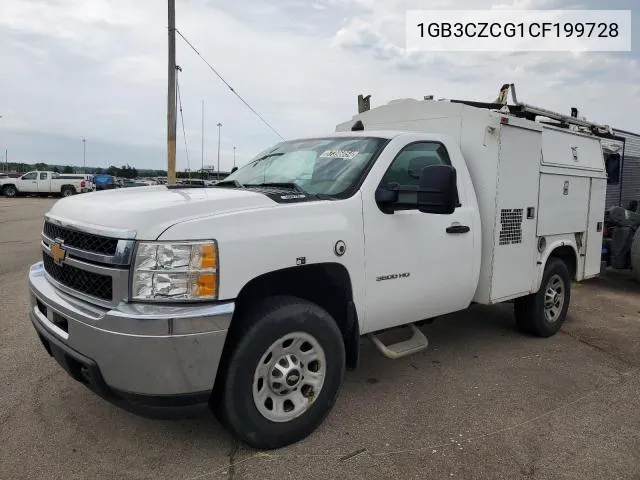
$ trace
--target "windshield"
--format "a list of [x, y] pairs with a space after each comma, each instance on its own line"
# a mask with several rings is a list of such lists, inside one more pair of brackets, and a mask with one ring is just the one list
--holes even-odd
[[361, 137], [334, 137], [318, 139], [297, 140], [282, 142], [258, 155], [246, 165], [225, 178], [222, 184], [250, 187], [273, 183], [281, 184], [294, 184], [306, 193], [337, 196], [344, 194], [353, 188], [361, 178], [374, 158], [386, 142], [386, 139]]

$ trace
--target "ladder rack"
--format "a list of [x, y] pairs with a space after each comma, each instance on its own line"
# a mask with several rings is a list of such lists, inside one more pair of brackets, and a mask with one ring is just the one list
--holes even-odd
[[[624, 138], [617, 134], [611, 126], [598, 124], [578, 117], [578, 108], [571, 108], [571, 115], [563, 114], [521, 102], [517, 100], [514, 84], [503, 84], [497, 99], [493, 102], [484, 102], [456, 99], [449, 99], [443, 98], [435, 100], [433, 95], [424, 95], [424, 101], [441, 101], [463, 104], [477, 108], [488, 109], [558, 128], [563, 128], [607, 139], [625, 142]], [[358, 114], [370, 110], [371, 95], [358, 95]], [[353, 126], [352, 130], [364, 130], [364, 126], [359, 119]], [[508, 104], [507, 98], [510, 91], [513, 100], [512, 104]], [[542, 116], [546, 119], [537, 119]]]
[[[514, 116], [532, 121], [536, 121], [537, 117], [541, 116], [553, 121], [541, 121], [540, 123], [551, 125], [561, 128], [569, 128], [573, 125], [579, 131], [587, 132], [595, 136], [606, 138], [617, 138], [611, 126], [598, 124], [577, 117], [578, 110], [572, 107], [572, 115], [567, 115], [531, 105], [518, 101], [515, 94], [515, 85], [511, 84], [504, 84], [500, 90], [500, 94], [496, 102], [482, 102], [450, 99], [450, 102], [463, 104], [475, 107], [501, 111]], [[513, 104], [507, 104], [507, 90], [511, 89]]]

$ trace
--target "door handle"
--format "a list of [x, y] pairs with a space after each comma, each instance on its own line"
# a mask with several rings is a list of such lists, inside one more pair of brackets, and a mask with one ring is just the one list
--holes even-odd
[[450, 234], [455, 234], [466, 233], [470, 231], [470, 227], [463, 225], [452, 225], [446, 228], [446, 232]]

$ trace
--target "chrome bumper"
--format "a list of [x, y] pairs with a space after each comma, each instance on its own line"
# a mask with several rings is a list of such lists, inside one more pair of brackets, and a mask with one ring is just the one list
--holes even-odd
[[[47, 280], [41, 261], [31, 267], [29, 274], [30, 300], [30, 317], [49, 353], [74, 377], [105, 397], [112, 393], [119, 397], [178, 399], [182, 396], [206, 397], [213, 387], [225, 340], [234, 309], [234, 302], [211, 305], [197, 304], [178, 306], [123, 303], [112, 309], [105, 309], [74, 298], [54, 288]], [[171, 406], [171, 401], [154, 404]]]

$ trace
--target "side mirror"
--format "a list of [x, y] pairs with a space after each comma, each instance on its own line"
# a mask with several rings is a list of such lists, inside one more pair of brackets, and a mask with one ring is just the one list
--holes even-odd
[[375, 192], [375, 200], [378, 205], [383, 212], [387, 214], [394, 214], [394, 204], [398, 201], [399, 195], [399, 191], [396, 185], [392, 185], [388, 187], [379, 187]]
[[420, 176], [420, 188], [418, 194], [418, 210], [423, 213], [442, 214], [449, 214], [453, 213], [458, 205], [457, 176], [455, 168], [448, 165], [432, 165], [422, 169]]

